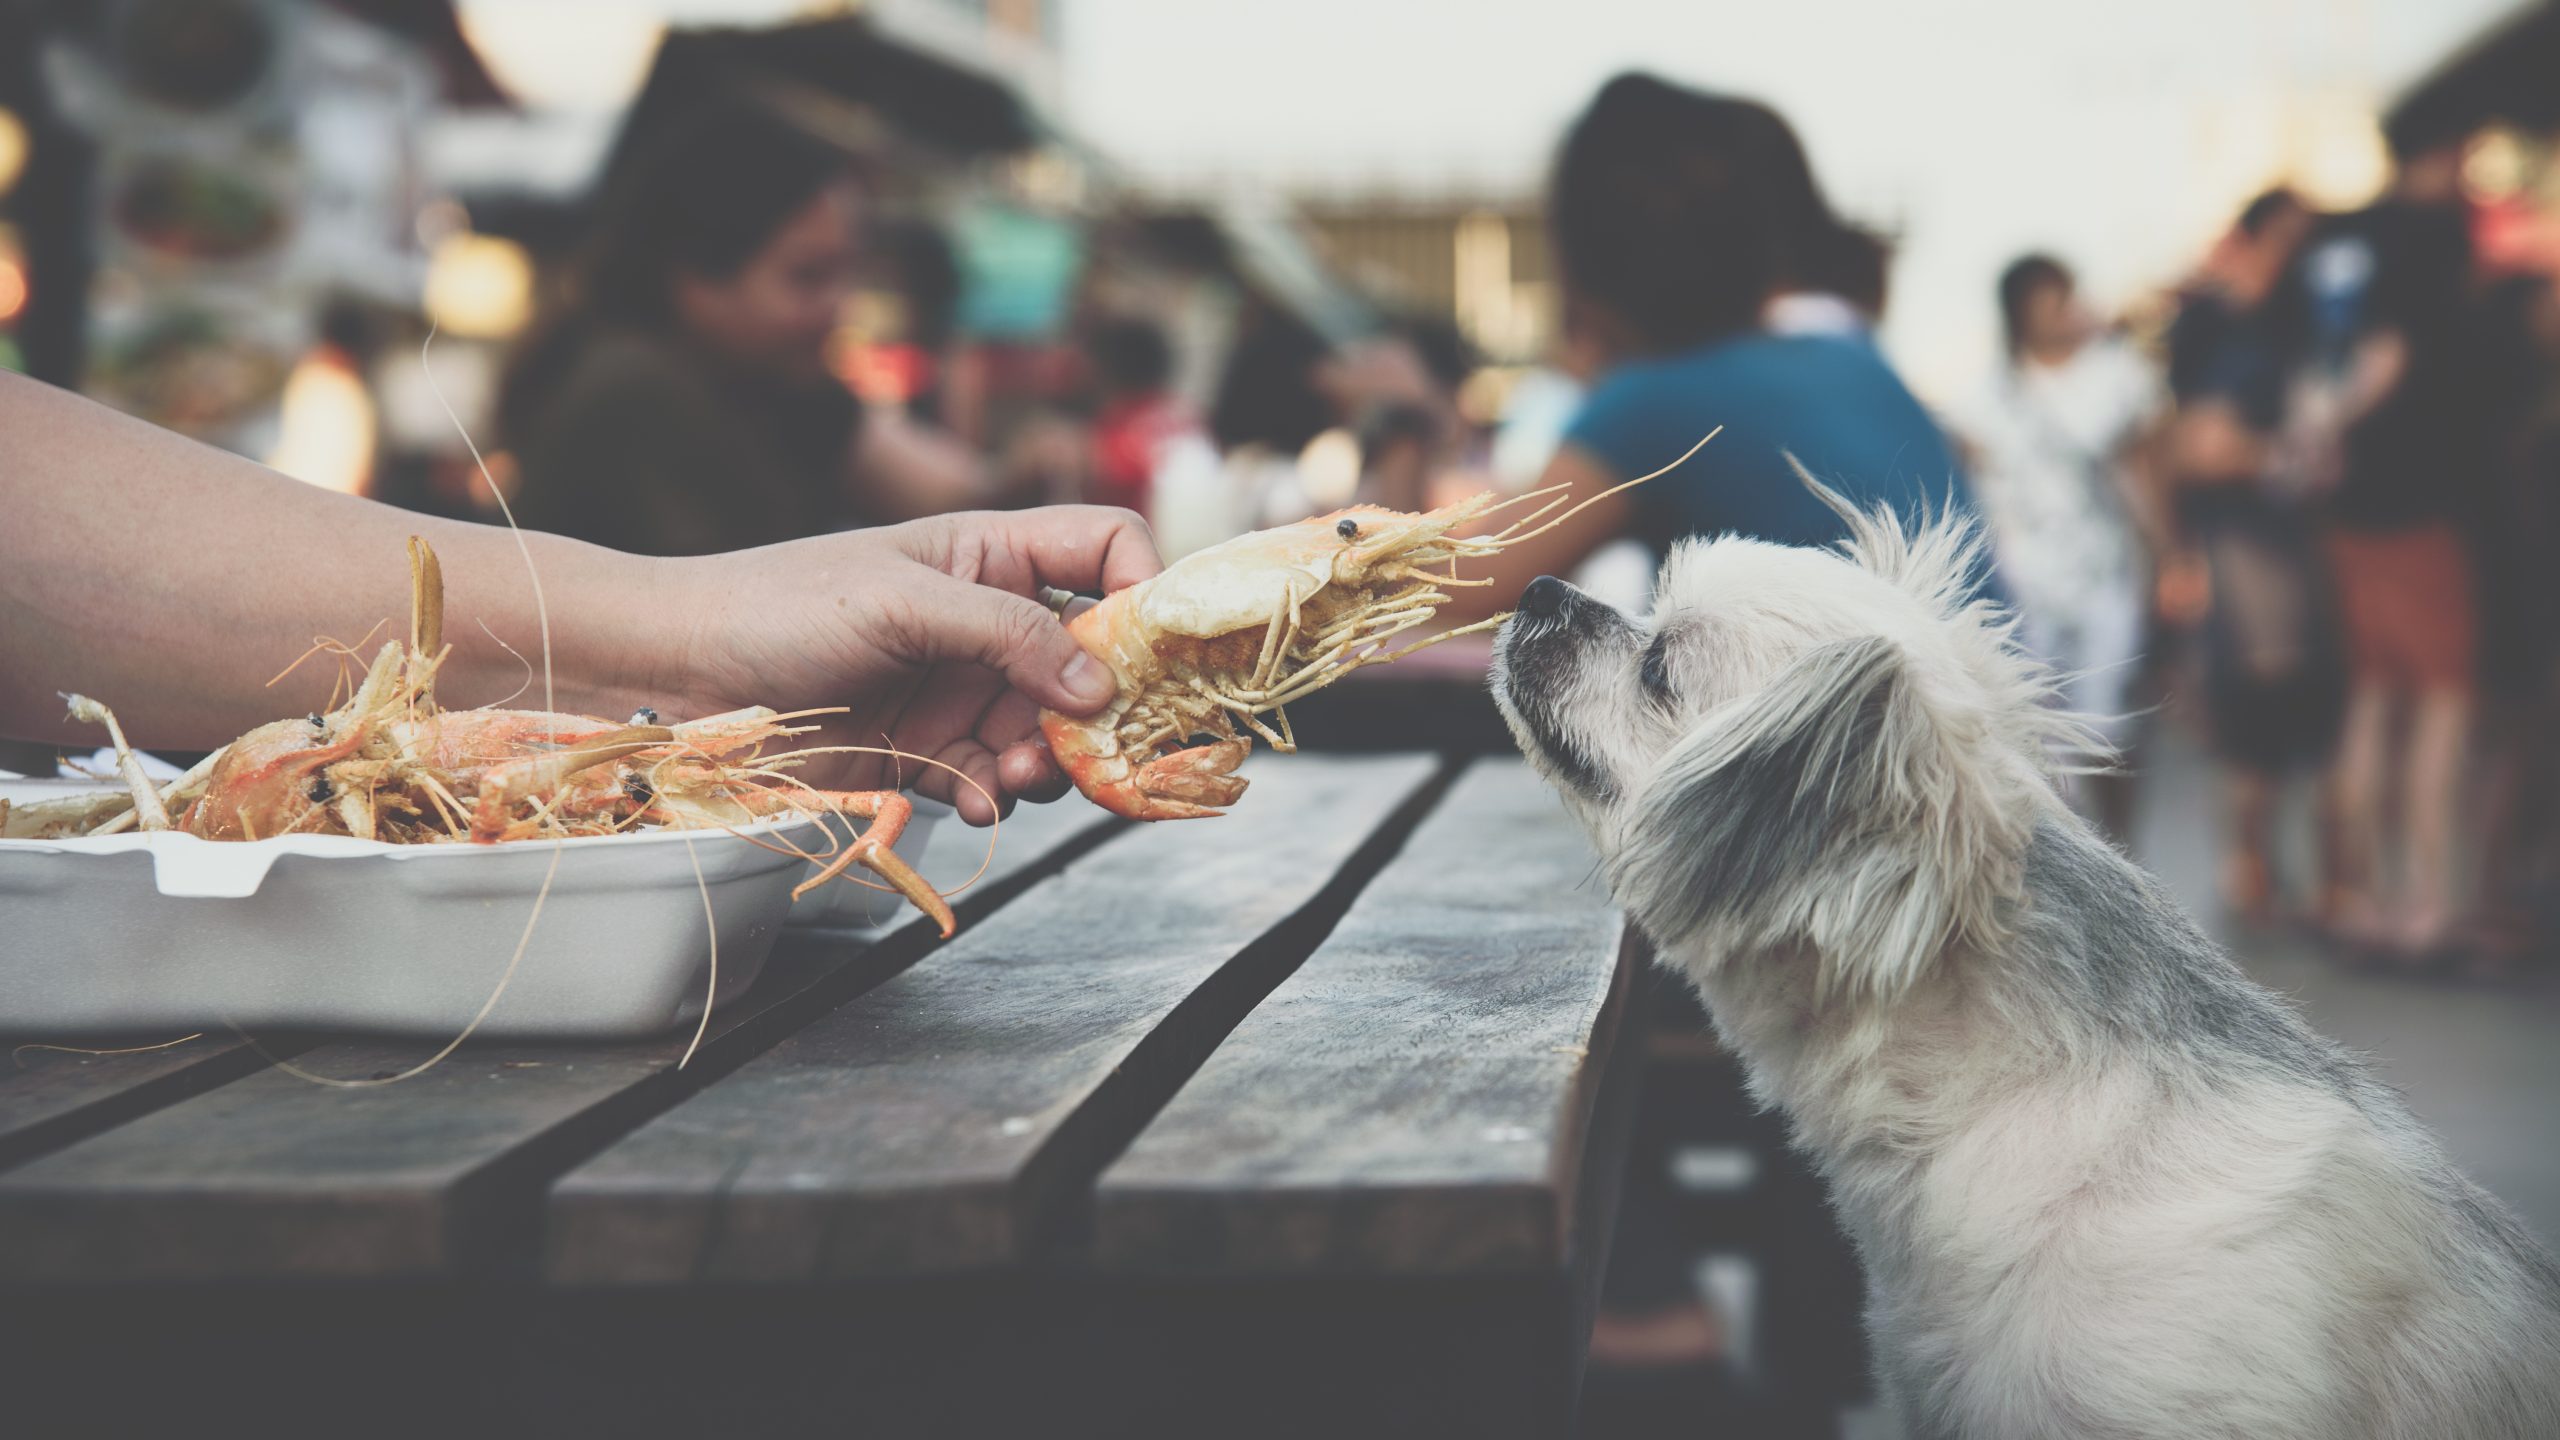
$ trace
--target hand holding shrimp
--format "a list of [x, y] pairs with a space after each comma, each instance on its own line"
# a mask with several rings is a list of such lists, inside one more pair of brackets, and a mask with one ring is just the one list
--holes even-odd
[[[1088, 717], [1044, 711], [1041, 726], [1058, 761], [1080, 792], [1118, 814], [1144, 820], [1204, 818], [1239, 800], [1248, 783], [1232, 773], [1251, 748], [1239, 725], [1285, 754], [1296, 749], [1284, 706], [1365, 666], [1383, 664], [1440, 641], [1497, 627], [1508, 615], [1497, 615], [1390, 650], [1391, 639], [1427, 624], [1451, 601], [1450, 589], [1493, 583], [1458, 575], [1459, 561], [1490, 556], [1550, 529], [1580, 508], [1543, 489], [1505, 499], [1486, 492], [1421, 515], [1359, 506], [1243, 536], [1184, 558], [1152, 579], [1113, 594], [1069, 623], [1078, 642], [1105, 665], [1118, 686], [1108, 706]], [[1466, 526], [1523, 503], [1534, 507], [1491, 534], [1461, 534]], [[1672, 464], [1591, 497], [1600, 499], [1668, 472], [1714, 437], [1712, 431]]]
[[447, 712], [434, 699], [436, 670], [450, 652], [440, 642], [443, 599], [439, 566], [425, 541], [410, 540], [414, 598], [411, 639], [385, 642], [343, 704], [251, 729], [163, 790], [143, 776], [112, 710], [87, 696], [65, 696], [73, 718], [107, 727], [130, 800], [122, 809], [87, 797], [15, 809], [0, 801], [0, 834], [38, 838], [177, 829], [203, 839], [245, 841], [308, 832], [417, 845], [614, 834], [640, 827], [731, 831], [779, 814], [871, 819], [797, 895], [861, 864], [935, 920], [947, 939], [956, 925], [946, 900], [892, 850], [913, 809], [896, 791], [831, 791], [804, 784], [790, 772], [833, 746], [764, 751], [812, 730], [810, 726], [761, 706], [670, 725], [644, 710], [625, 724], [580, 715], [493, 708]]
[[[262, 683], [317, 630], [351, 637], [408, 602], [391, 558], [411, 532], [427, 538], [471, 607], [452, 616], [437, 684], [474, 702], [517, 689], [540, 632], [515, 535], [491, 527], [430, 519], [315, 489], [22, 376], [0, 374], [0, 508], [14, 523], [0, 527], [0, 735], [94, 746], [98, 730], [67, 715], [57, 691], [109, 699], [136, 745], [210, 749], [276, 717], [326, 705], [326, 684], [309, 668], [270, 691]], [[672, 716], [711, 716], [763, 703], [789, 712], [851, 705], [810, 739], [940, 759], [1000, 799], [1053, 793], [1058, 774], [1033, 741], [1040, 707], [1100, 706], [1111, 687], [1101, 676], [1078, 690], [1065, 673], [1080, 652], [1031, 596], [1038, 584], [1105, 589], [1142, 581], [1158, 568], [1143, 525], [1123, 512], [1070, 508], [1000, 515], [961, 515], [732, 554], [676, 560], [625, 555], [548, 534], [520, 537], [551, 596], [550, 664], [561, 711], [613, 718], [650, 706]], [[811, 778], [869, 789], [902, 776], [984, 825], [999, 807], [941, 770], [865, 757], [862, 774]]]

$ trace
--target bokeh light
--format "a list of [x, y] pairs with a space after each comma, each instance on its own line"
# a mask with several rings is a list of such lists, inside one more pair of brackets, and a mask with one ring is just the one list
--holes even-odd
[[522, 246], [503, 238], [464, 232], [446, 235], [432, 250], [425, 286], [424, 310], [440, 331], [457, 337], [475, 339], [503, 339], [521, 332], [531, 315], [534, 271]]
[[31, 150], [31, 140], [25, 123], [13, 110], [0, 105], [0, 196], [11, 190], [22, 176]]

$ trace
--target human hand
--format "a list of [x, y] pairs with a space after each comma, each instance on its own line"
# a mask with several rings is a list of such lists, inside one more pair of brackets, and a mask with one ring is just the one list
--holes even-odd
[[952, 771], [881, 756], [863, 756], [813, 782], [873, 789], [911, 780], [919, 793], [951, 801], [969, 824], [988, 824], [1016, 797], [1044, 800], [1063, 794], [1066, 783], [1039, 738], [1037, 716], [1043, 706], [1086, 715], [1110, 701], [1116, 685], [1105, 667], [1082, 652], [1053, 612], [1035, 598], [1041, 586], [1111, 592], [1154, 575], [1162, 566], [1144, 522], [1128, 511], [1079, 506], [1006, 513], [965, 513], [672, 564], [675, 587], [701, 608], [673, 662], [654, 666], [685, 707], [701, 715], [760, 703], [782, 711], [844, 705], [850, 713], [825, 717], [809, 744], [883, 747], [952, 767], [986, 792], [954, 779]]

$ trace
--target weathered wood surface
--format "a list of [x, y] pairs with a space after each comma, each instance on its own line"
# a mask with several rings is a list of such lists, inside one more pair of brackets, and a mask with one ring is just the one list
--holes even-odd
[[[970, 894], [962, 938], [938, 948], [914, 925], [871, 947], [786, 948], [680, 1076], [681, 1035], [643, 1045], [474, 1045], [418, 1081], [373, 1091], [324, 1090], [221, 1050], [106, 1059], [14, 1086], [0, 1066], [0, 1147], [17, 1115], [38, 1139], [0, 1179], [0, 1296], [42, 1322], [0, 1349], [12, 1414], [49, 1433], [142, 1433], [204, 1412], [258, 1414], [271, 1428], [318, 1429], [402, 1395], [397, 1427], [469, 1432], [772, 1433], [831, 1423], [877, 1434], [1567, 1434], [1622, 1140], [1632, 1046], [1616, 1042], [1630, 960], [1573, 828], [1518, 765], [1301, 757], [1261, 765], [1249, 800], [1217, 822], [1120, 828], [1072, 801], [1008, 826], [1003, 879]], [[434, 1046], [333, 1042], [298, 1058], [333, 1076], [404, 1069]], [[933, 837], [938, 858], [977, 838], [952, 826]]]
[[[0, 1169], [248, 1073], [267, 1063], [257, 1050], [235, 1036], [207, 1034], [174, 1046], [127, 1054], [83, 1054], [30, 1035], [0, 1039], [7, 1056], [0, 1064]], [[113, 1048], [117, 1041], [63, 1041], [96, 1049]], [[159, 1040], [136, 1038], [130, 1045], [155, 1045]]]
[[[690, 1037], [683, 1033], [640, 1044], [474, 1043], [416, 1079], [372, 1089], [329, 1089], [281, 1071], [263, 1068], [0, 1174], [0, 1282], [426, 1277], [528, 1269], [544, 1182], [653, 1112], [712, 1080], [825, 1007], [933, 952], [930, 928], [919, 918], [875, 943], [786, 936], [753, 989], [717, 1013], [701, 1051], [681, 1073], [675, 1067]], [[1116, 827], [1079, 803], [1021, 810], [1007, 825], [993, 869], [959, 904], [969, 923]], [[398, 1074], [439, 1048], [419, 1041], [357, 1041], [307, 1049], [296, 1063], [319, 1074], [353, 1078]], [[967, 875], [985, 833], [949, 824], [930, 837], [926, 873]]]
[[567, 1176], [552, 1191], [546, 1270], [560, 1283], [805, 1282], [982, 1269], [1020, 1263], [1075, 1220], [1093, 1176], [1231, 1028], [1320, 938], [1436, 793], [1437, 762], [1403, 757], [1265, 766], [1249, 799], [1219, 819], [1141, 827], [1045, 883], [935, 956], [824, 1017]]
[[1612, 1055], [1634, 959], [1621, 956], [1622, 921], [1595, 876], [1592, 852], [1550, 791], [1517, 761], [1474, 766], [1313, 955], [1254, 1011], [1100, 1180], [1095, 1207], [1093, 1262], [1103, 1270], [1139, 1274], [1474, 1273], [1560, 1269], [1567, 1261], [1599, 1078]]

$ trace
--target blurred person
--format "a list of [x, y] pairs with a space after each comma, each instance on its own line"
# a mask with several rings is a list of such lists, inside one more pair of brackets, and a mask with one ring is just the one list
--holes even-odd
[[1175, 356], [1162, 328], [1144, 319], [1117, 317], [1095, 322], [1085, 341], [1101, 402], [1092, 426], [1089, 500], [1152, 514], [1154, 474], [1165, 447], [1179, 437], [1200, 434], [1200, 423], [1172, 388]]
[[1434, 433], [1431, 459], [1421, 467], [1426, 474], [1435, 467], [1460, 427], [1454, 395], [1465, 353], [1454, 339], [1405, 325], [1341, 344], [1330, 342], [1305, 321], [1259, 301], [1248, 312], [1218, 382], [1209, 417], [1209, 430], [1224, 455], [1228, 484], [1240, 517], [1228, 535], [1250, 528], [1286, 524], [1338, 506], [1352, 497], [1319, 494], [1299, 464], [1310, 443], [1331, 430], [1357, 431], [1400, 409], [1427, 417]]
[[[651, 708], [676, 721], [752, 706], [850, 708], [822, 721], [815, 743], [888, 745], [945, 762], [985, 788], [986, 797], [935, 768], [918, 775], [917, 791], [951, 801], [970, 824], [989, 824], [1011, 797], [1057, 798], [1066, 785], [1037, 733], [1041, 705], [1088, 715], [1110, 701], [1115, 683], [1035, 597], [1044, 586], [1111, 591], [1148, 578], [1160, 568], [1142, 522], [1099, 507], [949, 516], [718, 556], [661, 558], [624, 554], [563, 537], [501, 528], [419, 515], [310, 486], [28, 378], [0, 376], [0, 511], [20, 521], [0, 530], [0, 735], [90, 745], [96, 732], [68, 720], [59, 691], [91, 694], [111, 705], [139, 746], [204, 749], [327, 700], [327, 667], [266, 679], [316, 631], [353, 635], [410, 607], [406, 537], [423, 536], [435, 546], [448, 587], [485, 624], [455, 624], [436, 678], [441, 695], [492, 699], [521, 688], [525, 651], [543, 634], [552, 691], [527, 702], [609, 717]], [[890, 760], [867, 756], [816, 782], [868, 788], [895, 782]], [[546, 612], [525, 577], [528, 563], [540, 576]]]
[[1310, 325], [1258, 299], [1249, 303], [1214, 389], [1208, 421], [1213, 438], [1224, 452], [1255, 446], [1291, 456], [1338, 419], [1333, 402], [1317, 382], [1317, 373], [1331, 355], [1327, 343]]
[[1450, 472], [1474, 458], [1468, 452], [1472, 429], [1458, 405], [1461, 389], [1481, 365], [1481, 357], [1457, 325], [1444, 317], [1408, 313], [1394, 320], [1386, 333], [1353, 349], [1352, 354], [1319, 374], [1338, 388], [1337, 402], [1355, 417], [1363, 460], [1359, 502], [1410, 512], [1434, 508], [1436, 481], [1463, 486], [1468, 494], [1482, 487]]
[[[1461, 592], [1447, 611], [1456, 620], [1512, 607], [1535, 576], [1570, 574], [1618, 538], [1633, 536], [1659, 557], [1685, 536], [1731, 534], [1794, 545], [1826, 546], [1849, 538], [1845, 522], [1799, 481], [1790, 456], [1862, 508], [1888, 504], [1900, 513], [1971, 512], [1971, 496], [1949, 442], [1865, 332], [1883, 301], [1884, 244], [1832, 213], [1788, 124], [1769, 107], [1629, 72], [1607, 82], [1568, 130], [1554, 164], [1547, 205], [1564, 306], [1562, 352], [1587, 390], [1540, 480], [1586, 508], [1542, 535], [1514, 545], [1487, 565], [1495, 584]], [[1618, 1247], [1593, 1348], [1594, 1371], [1624, 1383], [1630, 1367], [1711, 1367], [1719, 1342], [1674, 1245], [1637, 1241]], [[1644, 1183], [1669, 1157], [1639, 1154], [1621, 1225], [1626, 1235], [1666, 1237], [1660, 1187]], [[1789, 295], [1839, 297], [1848, 323], [1771, 333], [1771, 303]], [[1613, 486], [1671, 463], [1718, 425], [1724, 431], [1674, 471], [1630, 492], [1602, 497]]]
[[[2024, 642], [2059, 673], [2064, 706], [2084, 715], [2120, 755], [2129, 754], [2136, 730], [2130, 698], [2145, 656], [2154, 496], [2144, 467], [2161, 405], [2161, 386], [2148, 361], [2119, 335], [2106, 334], [2078, 297], [2073, 272], [2050, 255], [2032, 254], [2010, 263], [1997, 283], [2005, 352], [1980, 390], [1961, 407], [1956, 424], [1970, 451], [1976, 490], [2001, 574], [2018, 603]], [[2075, 796], [2120, 843], [2130, 835], [2132, 777], [2119, 772], [2082, 777]]]
[[2470, 525], [2481, 599], [2481, 675], [2484, 709], [2479, 818], [2480, 911], [2464, 940], [2474, 978], [2505, 979], [2529, 956], [2547, 954], [2560, 918], [2560, 768], [2549, 741], [2560, 725], [2560, 571], [2550, 561], [2560, 550], [2560, 289], [2548, 273], [2510, 276], [2488, 292], [2481, 307], [2474, 422], [2485, 437], [2489, 482]]
[[2263, 924], [2278, 914], [2275, 809], [2287, 773], [2328, 760], [2343, 701], [2343, 677], [2328, 576], [2306, 499], [2278, 486], [2273, 468], [2285, 421], [2287, 342], [2275, 295], [2314, 219], [2298, 197], [2280, 188], [2253, 198], [2180, 293], [2167, 339], [2168, 383], [2175, 406], [2163, 446], [2177, 552], [2205, 579], [2201, 634], [2206, 728], [2221, 768], [2226, 827], [2219, 886], [2225, 906], [2244, 923]]
[[1214, 534], [1205, 533], [1211, 507], [1204, 500], [1184, 507], [1199, 516], [1197, 539], [1192, 524], [1183, 525], [1167, 545], [1175, 555], [1259, 526], [1292, 522], [1316, 511], [1299, 472], [1298, 458], [1310, 441], [1342, 421], [1335, 397], [1318, 380], [1333, 352], [1315, 328], [1267, 302], [1256, 299], [1247, 308], [1216, 384], [1208, 418], [1209, 431], [1222, 456], [1222, 498], [1229, 512]]
[[569, 303], [518, 350], [501, 389], [499, 423], [522, 471], [517, 511], [523, 525], [647, 554], [708, 554], [985, 504], [999, 498], [983, 466], [964, 446], [891, 412], [869, 413], [830, 370], [830, 348], [860, 261], [863, 192], [844, 151], [745, 107], [719, 105], [679, 119], [651, 141], [605, 198], [590, 247], [578, 266]]
[[951, 243], [938, 225], [909, 217], [880, 226], [879, 245], [903, 309], [901, 341], [918, 355], [921, 365], [914, 391], [905, 398], [907, 416], [929, 427], [964, 434], [954, 423], [954, 375], [960, 350], [958, 317], [964, 279]]
[[2384, 197], [2369, 209], [2323, 221], [2297, 267], [2308, 326], [2309, 358], [2292, 400], [2293, 462], [2307, 482], [2329, 489], [2330, 552], [2349, 652], [2350, 692], [2335, 772], [2340, 890], [2334, 916], [2339, 937], [2368, 950], [2417, 961], [2446, 949], [2461, 918], [2456, 889], [2458, 813], [2475, 715], [2476, 619], [2471, 561], [2458, 523], [2486, 465], [2465, 425], [2463, 331], [2472, 281], [2472, 251], [2459, 189], [2461, 138], [2392, 127], [2393, 175]]
[[[1659, 555], [1687, 535], [1735, 534], [1796, 545], [1827, 545], [1845, 538], [1843, 523], [1795, 478], [1789, 455], [1861, 507], [1887, 503], [1903, 514], [1973, 508], [1970, 490], [1947, 439], [1858, 324], [1772, 334], [1766, 325], [1772, 303], [1788, 296], [1840, 296], [1852, 321], [1883, 301], [1884, 244], [1831, 213], [1787, 123], [1768, 107], [1631, 73], [1609, 80], [1567, 133], [1550, 182], [1549, 212], [1564, 297], [1565, 347], [1590, 387], [1542, 481], [1589, 505], [1544, 535], [1511, 548], [1491, 565], [1497, 584], [1464, 594], [1452, 609], [1484, 614], [1509, 605], [1535, 575], [1567, 573], [1615, 536], [1636, 535]], [[1598, 499], [1610, 487], [1673, 461], [1719, 424], [1724, 432], [1673, 472], [1627, 493]]]
[[1764, 109], [1748, 120], [1745, 138], [1753, 157], [1746, 163], [1763, 178], [1760, 185], [1788, 255], [1798, 257], [1762, 308], [1762, 327], [1774, 334], [1823, 334], [1870, 339], [1884, 312], [1888, 293], [1889, 251], [1870, 231], [1842, 223], [1828, 205], [1803, 146], [1791, 127], [1775, 112]]
[[1418, 512], [1432, 508], [1431, 483], [1448, 450], [1448, 427], [1436, 416], [1419, 406], [1397, 405], [1383, 408], [1362, 428], [1361, 443], [1363, 470], [1359, 502], [1405, 512]]

